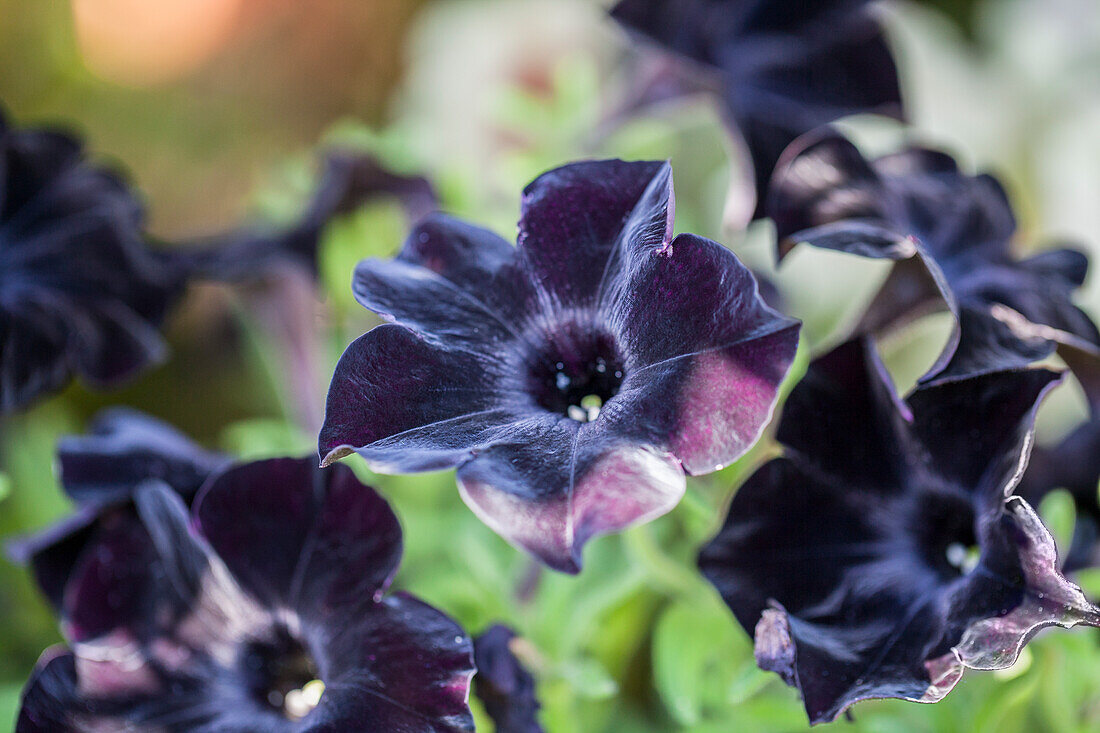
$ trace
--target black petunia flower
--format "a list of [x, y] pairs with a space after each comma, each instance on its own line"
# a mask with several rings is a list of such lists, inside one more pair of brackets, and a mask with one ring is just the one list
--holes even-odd
[[851, 341], [814, 362], [787, 402], [777, 433], [786, 454], [764, 465], [735, 494], [724, 527], [700, 555], [699, 565], [748, 632], [755, 633], [756, 658], [762, 668], [774, 671], [800, 690], [811, 722], [829, 721], [858, 700], [884, 696], [934, 703], [951, 691], [965, 668], [996, 669], [1010, 666], [1029, 637], [1046, 625], [1100, 624], [1100, 613], [1057, 571], [1054, 541], [1026, 501], [1011, 494], [1026, 464], [1037, 403], [1060, 376], [1048, 370], [1008, 370], [922, 388], [900, 403], [870, 341]]
[[1003, 188], [991, 175], [964, 175], [949, 155], [918, 147], [868, 161], [840, 134], [828, 130], [807, 135], [787, 151], [775, 174], [767, 211], [778, 227], [780, 258], [800, 242], [857, 255], [898, 261], [856, 330], [872, 333], [885, 331], [945, 305], [956, 318], [956, 327], [944, 352], [922, 381], [960, 377], [1024, 365], [1049, 355], [1055, 348], [1083, 381], [1096, 382], [1100, 333], [1087, 315], [1073, 304], [1071, 294], [1084, 281], [1088, 264], [1084, 254], [1068, 249], [1048, 251], [1020, 261], [1009, 250], [1017, 224]]
[[252, 227], [208, 238], [196, 246], [147, 247], [144, 210], [133, 192], [118, 174], [87, 162], [81, 142], [69, 134], [43, 129], [12, 129], [0, 113], [0, 413], [25, 407], [38, 397], [60, 389], [75, 375], [97, 389], [118, 384], [164, 358], [166, 349], [158, 328], [191, 279], [238, 281], [255, 279], [288, 262], [315, 269], [317, 247], [327, 222], [380, 195], [397, 196], [415, 217], [435, 208], [435, 196], [426, 179], [394, 175], [369, 156], [337, 151], [326, 158], [318, 189], [300, 219], [283, 229], [263, 230]]
[[383, 499], [342, 466], [322, 471], [312, 459], [274, 459], [236, 466], [216, 476], [202, 489], [190, 516], [179, 495], [157, 480], [138, 488], [135, 500], [141, 523], [121, 525], [103, 533], [75, 571], [66, 588], [62, 617], [71, 652], [48, 652], [25, 693], [17, 733], [111, 730], [205, 733], [380, 730], [453, 732], [474, 730], [466, 699], [473, 670], [471, 642], [461, 629], [440, 612], [405, 594], [385, 594], [401, 556], [401, 526]]
[[866, 0], [620, 0], [611, 13], [620, 23], [715, 73], [731, 128], [743, 139], [754, 169], [757, 217], [761, 216], [772, 171], [787, 145], [804, 133], [848, 115], [869, 112], [901, 116], [901, 100], [897, 70], [881, 28]]
[[65, 586], [86, 549], [105, 528], [138, 521], [132, 498], [140, 485], [154, 479], [165, 483], [190, 506], [198, 490], [208, 477], [229, 464], [230, 458], [205, 450], [170, 426], [139, 412], [123, 408], [113, 408], [96, 415], [87, 435], [64, 437], [58, 444], [58, 467], [60, 483], [77, 508], [73, 514], [42, 532], [10, 544], [9, 553], [19, 562], [30, 563], [37, 582], [53, 605], [60, 608]]
[[355, 272], [354, 289], [359, 302], [393, 322], [374, 329], [348, 347], [334, 374], [318, 450], [325, 465], [355, 450], [379, 471], [414, 472], [458, 466], [458, 484], [464, 500], [491, 528], [556, 569], [577, 573], [586, 539], [664, 514], [682, 498], [686, 474], [708, 473], [735, 461], [756, 441], [768, 420], [797, 344], [798, 325], [762, 303], [750, 272], [723, 246], [688, 234], [672, 237], [672, 179], [667, 163], [606, 161], [572, 164], [543, 174], [524, 190], [518, 248], [487, 231], [441, 216], [430, 217], [414, 230], [395, 261], [364, 260]]
[[537, 716], [540, 705], [537, 697], [535, 679], [519, 660], [513, 651], [512, 646], [517, 637], [511, 629], [501, 625], [493, 625], [474, 640], [474, 658], [477, 671], [474, 680], [474, 690], [493, 722], [497, 733], [543, 733], [544, 728], [538, 723]]
[[41, 395], [60, 389], [75, 375], [94, 386], [112, 386], [163, 358], [165, 347], [157, 329], [182, 286], [175, 273], [146, 248], [142, 236], [143, 207], [117, 174], [87, 162], [80, 142], [67, 134], [43, 129], [13, 130], [0, 114], [0, 412], [22, 408]]

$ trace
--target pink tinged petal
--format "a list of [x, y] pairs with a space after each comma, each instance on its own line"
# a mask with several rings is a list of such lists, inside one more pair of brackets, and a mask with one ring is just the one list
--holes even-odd
[[671, 452], [679, 458], [688, 473], [703, 474], [723, 468], [739, 458], [754, 445], [770, 421], [778, 396], [778, 388], [793, 359], [798, 340], [797, 326], [720, 351], [702, 354], [694, 358], [678, 400], [681, 418], [670, 446]]
[[531, 553], [554, 569], [574, 573], [581, 569], [583, 545], [595, 535], [613, 532], [656, 518], [671, 510], [679, 501], [685, 489], [685, 478], [679, 463], [671, 454], [643, 445], [619, 441], [602, 429], [599, 421], [579, 427], [570, 420], [559, 420], [556, 424], [544, 422], [528, 434], [530, 440], [520, 444], [499, 444], [482, 451], [458, 470], [459, 491], [468, 505], [487, 525], [511, 543]]
[[1055, 625], [1068, 628], [1081, 624], [1100, 627], [1100, 610], [1088, 601], [1079, 587], [1065, 579], [1059, 572], [1055, 544], [1049, 532], [1031, 507], [1020, 497], [1008, 497], [1005, 508], [1018, 530], [1019, 560], [1025, 583], [1021, 603], [1005, 615], [984, 619], [969, 626], [953, 650], [962, 664], [970, 668], [987, 670], [1004, 669], [1015, 663], [1022, 649], [1034, 634], [1044, 627]]

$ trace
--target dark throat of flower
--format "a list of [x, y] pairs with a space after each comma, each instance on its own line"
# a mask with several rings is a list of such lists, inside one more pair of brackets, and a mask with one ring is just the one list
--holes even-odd
[[560, 332], [550, 337], [547, 344], [530, 358], [530, 371], [527, 382], [530, 393], [539, 406], [550, 412], [560, 414], [578, 422], [591, 422], [597, 418], [605, 404], [617, 394], [625, 376], [624, 366], [613, 338], [603, 333], [582, 333], [579, 338], [572, 328], [563, 328]]
[[242, 648], [240, 662], [250, 693], [260, 706], [291, 721], [300, 720], [310, 713], [320, 702], [324, 689], [315, 661], [304, 644], [284, 630], [278, 630], [273, 638], [250, 642]]
[[969, 574], [980, 562], [980, 548], [975, 530], [975, 514], [970, 502], [954, 496], [933, 495], [924, 498], [915, 528], [918, 544], [925, 561], [946, 580]]

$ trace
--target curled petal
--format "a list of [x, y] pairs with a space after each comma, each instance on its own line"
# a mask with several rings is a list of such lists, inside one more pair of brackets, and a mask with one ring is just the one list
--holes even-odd
[[991, 500], [999, 503], [1015, 486], [1026, 467], [1033, 431], [1034, 417], [1044, 395], [1062, 380], [1063, 374], [1044, 369], [1023, 369], [992, 373], [918, 389], [907, 399], [914, 416], [914, 433], [930, 453], [933, 470], [953, 483], [973, 488]]
[[162, 480], [189, 501], [207, 477], [228, 463], [228, 459], [205, 450], [169, 425], [138, 412], [124, 408], [112, 408], [97, 415], [86, 435], [64, 437], [58, 444], [60, 479], [67, 494], [76, 501], [102, 503], [129, 499], [138, 484], [151, 479]]
[[1007, 613], [980, 620], [968, 626], [953, 650], [960, 662], [970, 668], [990, 670], [1007, 668], [1015, 663], [1024, 645], [1042, 628], [1053, 625], [1069, 628], [1081, 624], [1100, 627], [1100, 611], [1087, 600], [1079, 587], [1068, 581], [1059, 573], [1055, 545], [1052, 537], [1032, 508], [1020, 497], [1009, 497], [1005, 503], [1004, 532], [1009, 533], [1018, 556], [1021, 590], [1018, 604]]

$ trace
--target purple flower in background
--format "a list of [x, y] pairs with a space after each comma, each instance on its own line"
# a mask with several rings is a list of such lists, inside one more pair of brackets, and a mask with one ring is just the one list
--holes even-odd
[[146, 248], [142, 235], [143, 212], [140, 203], [117, 174], [87, 162], [80, 142], [69, 134], [43, 129], [13, 130], [0, 114], [0, 413], [24, 407], [39, 396], [60, 389], [75, 375], [97, 388], [117, 384], [163, 358], [166, 349], [157, 329], [182, 285], [171, 270]]
[[348, 214], [371, 199], [391, 197], [400, 201], [413, 222], [436, 209], [438, 202], [434, 189], [428, 180], [419, 176], [405, 176], [391, 171], [373, 156], [347, 151], [333, 151], [324, 158], [317, 188], [299, 219], [285, 228], [266, 231], [253, 227], [181, 245], [170, 254], [176, 267], [194, 277], [225, 281], [249, 280], [279, 264], [293, 264], [316, 272], [318, 250], [325, 227], [335, 218]]
[[474, 639], [474, 658], [477, 672], [474, 678], [474, 691], [483, 704], [498, 733], [543, 733], [543, 727], [538, 723], [537, 716], [540, 705], [537, 698], [535, 679], [519, 660], [513, 651], [512, 646], [517, 638], [513, 630], [501, 625], [494, 625]]
[[1000, 184], [989, 175], [967, 176], [947, 154], [922, 148], [911, 148], [867, 162], [848, 140], [831, 130], [810, 134], [790, 148], [775, 173], [768, 210], [778, 229], [780, 258], [800, 242], [858, 255], [898, 261], [856, 330], [869, 333], [883, 332], [945, 305], [956, 318], [956, 327], [946, 349], [922, 381], [962, 377], [1026, 364], [1049, 355], [1055, 348], [1090, 390], [1100, 395], [1097, 348], [1100, 338], [1095, 325], [1072, 301], [1072, 293], [1084, 280], [1088, 264], [1084, 254], [1070, 249], [1051, 250], [1020, 261], [1012, 255], [1010, 245], [1016, 229], [1015, 217]]
[[427, 218], [414, 231], [394, 261], [366, 260], [357, 267], [353, 286], [359, 302], [393, 322], [373, 329], [349, 346], [336, 368], [318, 448], [325, 465], [355, 450], [379, 471], [408, 472], [458, 467], [458, 484], [464, 500], [491, 528], [557, 570], [578, 572], [586, 539], [662, 515], [677, 504], [685, 488], [684, 474], [709, 473], [738, 459], [756, 440], [771, 416], [780, 383], [794, 356], [799, 326], [762, 303], [750, 272], [723, 246], [689, 234], [673, 237], [671, 167], [662, 163], [605, 161], [571, 164], [540, 176], [524, 190], [517, 248], [491, 233], [440, 215]]
[[161, 481], [177, 493], [189, 505], [208, 477], [229, 464], [230, 458], [207, 451], [168, 425], [141, 413], [123, 408], [113, 408], [96, 415], [86, 435], [65, 437], [58, 444], [58, 468], [60, 482], [67, 495], [78, 505], [75, 513], [40, 533], [9, 544], [9, 551], [16, 560], [30, 563], [39, 585], [54, 607], [60, 607], [65, 586], [87, 548], [105, 528], [139, 522], [131, 501], [139, 486], [150, 480]]
[[786, 448], [784, 456], [765, 464], [735, 493], [724, 528], [702, 551], [698, 563], [745, 629], [754, 634], [757, 662], [800, 690], [811, 723], [830, 721], [858, 700], [887, 696], [932, 703], [945, 697], [966, 669], [1008, 668], [1031, 636], [1044, 626], [1100, 625], [1100, 613], [1057, 570], [1054, 542], [1032, 508], [1012, 492], [1026, 463], [1037, 405], [1060, 375], [1043, 369], [996, 372], [919, 389], [900, 402], [870, 340], [850, 341], [814, 362], [786, 404], [776, 437]]
[[713, 76], [732, 129], [744, 142], [754, 170], [757, 218], [761, 215], [772, 171], [787, 145], [804, 133], [848, 115], [869, 112], [901, 116], [901, 101], [897, 70], [881, 28], [866, 0], [620, 0], [611, 13], [621, 24], [694, 63]]
[[440, 612], [405, 594], [385, 594], [401, 558], [401, 528], [385, 501], [343, 466], [322, 470], [308, 459], [273, 459], [236, 466], [214, 477], [201, 491], [189, 516], [180, 496], [159, 481], [146, 482], [134, 497], [141, 522], [105, 532], [69, 581], [63, 603], [63, 624], [72, 652], [48, 651], [26, 691], [17, 727], [19, 733], [107, 730], [231, 733], [364, 730], [453, 732], [474, 730], [466, 699], [473, 670], [471, 641], [457, 625]]

